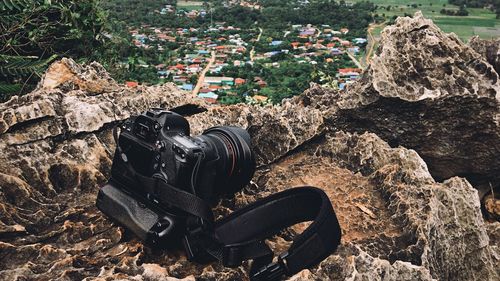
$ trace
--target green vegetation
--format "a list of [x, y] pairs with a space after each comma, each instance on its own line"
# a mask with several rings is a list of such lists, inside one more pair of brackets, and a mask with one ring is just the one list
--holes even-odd
[[110, 20], [116, 21], [122, 28], [131, 27], [139, 27], [142, 25], [148, 25], [164, 27], [181, 26], [185, 28], [193, 27], [197, 27], [200, 25], [197, 21], [187, 17], [180, 17], [173, 13], [161, 14], [161, 9], [167, 4], [175, 5], [176, 0], [171, 0], [167, 1], [163, 0], [111, 0], [100, 2], [101, 7], [109, 13]]
[[475, 8], [488, 8], [495, 11], [496, 15], [496, 18], [499, 19], [500, 17], [500, 0], [448, 0], [449, 3], [458, 6], [462, 7]]
[[16, 56], [0, 55], [0, 76], [6, 80], [0, 82], [0, 101], [3, 101], [12, 95], [22, 92], [27, 85], [30, 89], [31, 84], [26, 84], [30, 82], [30, 77], [34, 75], [39, 76], [45, 69], [49, 62], [51, 62], [56, 56], [52, 56], [46, 59], [40, 59], [34, 56]]
[[267, 30], [271, 29], [278, 30], [286, 29], [290, 25], [296, 24], [329, 25], [337, 29], [344, 27], [350, 28], [354, 36], [365, 36], [367, 25], [373, 21], [371, 13], [375, 11], [375, 5], [365, 1], [349, 5], [342, 1], [318, 0], [306, 5], [301, 5], [299, 1], [286, 1], [264, 0], [260, 2], [263, 7], [262, 11], [240, 6], [235, 6], [227, 8], [222, 6], [216, 6], [213, 16], [214, 20], [227, 22], [228, 24], [244, 28], [249, 28], [254, 26], [257, 21], [259, 26]]
[[[304, 6], [298, 0], [288, 1], [264, 0], [260, 2], [264, 9], [259, 10], [237, 5], [226, 7], [222, 1], [193, 1], [129, 0], [102, 1], [102, 7], [110, 12], [111, 17], [130, 26], [140, 26], [144, 24], [155, 26], [170, 27], [196, 28], [209, 26], [211, 20], [225, 22], [226, 24], [242, 28], [254, 28], [256, 21], [261, 28], [278, 30], [285, 28], [291, 24], [327, 24], [335, 28], [347, 27], [354, 32], [356, 36], [364, 36], [369, 23], [373, 21], [371, 13], [375, 11], [375, 5], [365, 1], [357, 3], [351, 6], [342, 1], [321, 0], [313, 1], [309, 4]], [[195, 19], [179, 16], [174, 13], [161, 14], [161, 9], [166, 3], [177, 7], [177, 11], [199, 9], [213, 10], [212, 14], [206, 18]]]
[[59, 0], [47, 1], [37, 0], [33, 1], [21, 0], [0, 0], [0, 57], [0, 101], [4, 101], [13, 94], [20, 94], [31, 90], [36, 84], [41, 74], [49, 62], [58, 56], [72, 57], [76, 59], [88, 60], [100, 57], [97, 51], [104, 46], [106, 38], [101, 34], [104, 30], [105, 16], [102, 10], [98, 9], [96, 0], [65, 1]]
[[188, 11], [195, 10], [199, 10], [204, 9], [204, 2], [200, 1], [181, 0], [178, 0], [177, 3], [177, 8], [180, 9]]
[[[371, 0], [377, 7], [374, 15], [378, 17], [378, 21], [391, 21], [398, 16], [412, 16], [417, 11], [421, 10], [425, 17], [432, 19], [444, 32], [453, 32], [459, 36], [463, 41], [467, 41], [471, 37], [477, 35], [485, 39], [500, 38], [500, 21], [497, 17], [499, 4], [499, 0], [485, 1], [470, 1], [460, 0], [456, 1], [440, 0], [433, 1], [429, 0]], [[467, 3], [465, 8], [469, 16], [444, 15], [439, 12], [443, 9], [458, 12], [465, 1]], [[346, 0], [351, 3], [361, 2], [363, 0]], [[482, 6], [486, 2], [494, 5], [488, 8], [488, 4]], [[377, 29], [373, 32], [378, 35]], [[451, 4], [456, 2], [459, 6]], [[481, 3], [477, 6], [475, 3]]]
[[440, 14], [448, 15], [453, 16], [468, 16], [469, 14], [470, 13], [466, 10], [465, 6], [459, 6], [461, 7], [457, 10], [453, 10], [445, 9], [444, 8], [440, 10]]

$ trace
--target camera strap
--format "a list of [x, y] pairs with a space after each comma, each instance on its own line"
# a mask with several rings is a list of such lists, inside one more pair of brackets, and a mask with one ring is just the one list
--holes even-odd
[[[283, 191], [257, 201], [243, 208], [216, 222], [214, 230], [214, 241], [204, 241], [206, 251], [219, 260], [226, 266], [231, 267], [239, 266], [245, 260], [253, 259], [250, 275], [250, 279], [254, 281], [266, 280], [267, 281], [280, 280], [285, 276], [290, 276], [317, 264], [333, 253], [340, 243], [341, 235], [341, 230], [330, 200], [323, 190], [314, 187], [306, 186]], [[295, 237], [289, 249], [283, 253], [279, 254], [276, 262], [273, 261], [274, 254], [266, 244], [265, 239], [278, 233], [288, 227], [305, 221], [313, 221], [303, 232]]]
[[[204, 251], [228, 267], [236, 267], [241, 265], [243, 261], [253, 260], [250, 272], [250, 281], [271, 281], [280, 280], [285, 276], [290, 276], [317, 264], [333, 253], [340, 243], [341, 235], [341, 229], [330, 201], [324, 191], [318, 188], [308, 186], [289, 189], [269, 196], [253, 203], [212, 224], [213, 216], [211, 209], [203, 200], [196, 196], [178, 189], [162, 181], [138, 175], [145, 188], [151, 187], [162, 192], [156, 195], [162, 200], [196, 217], [201, 218], [209, 224], [185, 235], [184, 243], [187, 254], [190, 259], [195, 259], [200, 251]], [[277, 261], [273, 262], [274, 254], [264, 240], [277, 234], [286, 228], [302, 222], [312, 222], [303, 232], [295, 237], [289, 249], [278, 255]]]

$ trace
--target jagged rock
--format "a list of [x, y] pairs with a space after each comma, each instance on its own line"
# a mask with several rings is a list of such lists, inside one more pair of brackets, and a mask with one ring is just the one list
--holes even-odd
[[480, 39], [479, 36], [475, 36], [470, 40], [469, 44], [474, 50], [485, 57], [488, 62], [492, 65], [498, 74], [500, 74], [500, 39], [492, 40], [488, 40]]
[[90, 94], [98, 94], [115, 90], [118, 86], [117, 84], [100, 64], [96, 63], [92, 63], [88, 66], [84, 67], [76, 63], [72, 59], [63, 58], [62, 60], [52, 64], [39, 84], [38, 88], [49, 89], [53, 89], [57, 87], [69, 90], [79, 89], [85, 91]]
[[[317, 266], [299, 273], [290, 280], [496, 280], [500, 277], [500, 223], [483, 221], [478, 192], [464, 179], [451, 176], [466, 162], [461, 157], [479, 165], [478, 170], [489, 178], [498, 165], [495, 139], [498, 135], [491, 119], [498, 103], [487, 94], [490, 88], [498, 92], [498, 82], [488, 81], [488, 75], [472, 68], [462, 70], [473, 78], [475, 92], [449, 93], [456, 86], [437, 80], [444, 68], [439, 63], [447, 59], [457, 61], [470, 55], [473, 65], [484, 63], [487, 69], [491, 68], [479, 55], [451, 37], [445, 36], [430, 23], [419, 17], [401, 20], [387, 32], [375, 65], [381, 68], [380, 79], [372, 75], [378, 70], [370, 69], [359, 84], [353, 86], [347, 94], [323, 89], [314, 85], [302, 95], [275, 107], [237, 105], [224, 107], [210, 106], [173, 86], [126, 88], [111, 80], [100, 65], [80, 66], [67, 59], [53, 64], [34, 93], [0, 104], [0, 256], [0, 280], [247, 280], [248, 263], [236, 269], [225, 268], [216, 263], [202, 265], [189, 262], [181, 251], [161, 251], [144, 245], [126, 230], [112, 223], [95, 208], [95, 200], [99, 186], [105, 182], [109, 173], [114, 146], [111, 130], [119, 122], [150, 107], [172, 108], [188, 117], [195, 135], [214, 125], [239, 125], [247, 128], [252, 136], [259, 167], [251, 183], [232, 198], [223, 198], [215, 210], [218, 219], [260, 198], [295, 185], [313, 185], [324, 189], [331, 199], [343, 230], [343, 239], [338, 251]], [[434, 70], [426, 70], [429, 77], [437, 81], [434, 99], [418, 97], [419, 82], [404, 80], [396, 71], [399, 64], [417, 56], [404, 48], [390, 45], [389, 35], [404, 47], [413, 42], [427, 63], [435, 64]], [[269, 244], [278, 254], [305, 225], [299, 224], [269, 240]], [[459, 127], [445, 120], [453, 117], [463, 124], [458, 112], [467, 112], [465, 101], [470, 101], [473, 114], [463, 143], [458, 137]], [[442, 183], [435, 182], [428, 168], [436, 175], [435, 165], [438, 161], [459, 163], [450, 167], [447, 180]], [[398, 147], [391, 136], [408, 141], [410, 134], [425, 145], [414, 150]], [[459, 154], [457, 150], [467, 141], [475, 140], [484, 137], [485, 144]], [[433, 53], [422, 39], [431, 42], [442, 39], [444, 53]], [[351, 133], [357, 125], [361, 131], [374, 131], [384, 139], [372, 133]], [[453, 100], [457, 103], [451, 112], [444, 110]], [[365, 119], [364, 110], [373, 114], [373, 120]], [[425, 134], [433, 125], [437, 136]], [[398, 107], [407, 104], [406, 110], [390, 108], [392, 104]], [[404, 134], [392, 125], [401, 123]], [[459, 64], [450, 66], [453, 74], [459, 68]], [[424, 161], [419, 154], [429, 157], [430, 162]], [[457, 74], [448, 80], [459, 81]], [[486, 127], [490, 135], [482, 135]]]
[[215, 125], [234, 125], [247, 128], [252, 138], [256, 155], [256, 160], [259, 165], [270, 163], [308, 141], [321, 133], [321, 127], [323, 123], [323, 117], [319, 110], [306, 107], [285, 100], [281, 106], [269, 106], [265, 107], [238, 105], [223, 107], [210, 108], [205, 112], [201, 113], [189, 118], [190, 124], [192, 125], [194, 134], [201, 134], [202, 130]]
[[[478, 193], [465, 179], [453, 178], [441, 184], [434, 182], [424, 162], [415, 151], [399, 148], [392, 148], [374, 134], [353, 135], [340, 132], [335, 134], [327, 134], [325, 140], [310, 146], [305, 150], [279, 163], [269, 171], [257, 177], [256, 181], [259, 186], [282, 187], [307, 184], [322, 187], [331, 198], [343, 230], [343, 244], [351, 243], [358, 249], [372, 257], [377, 257], [388, 265], [398, 261], [411, 266], [405, 269], [414, 274], [431, 277], [441, 280], [475, 280], [500, 278], [497, 259], [493, 258], [496, 252], [489, 248], [489, 239], [480, 210]], [[360, 253], [347, 255], [340, 250], [340, 257], [334, 260], [344, 263], [351, 258], [360, 259]], [[369, 271], [370, 281], [384, 278]], [[327, 278], [335, 280], [337, 272], [332, 272]], [[405, 279], [404, 277], [395, 275], [393, 280]], [[365, 274], [358, 272], [353, 274], [360, 278]], [[366, 212], [358, 206], [366, 207], [371, 212]], [[421, 277], [414, 276], [405, 280], [412, 280]], [[359, 262], [366, 263], [366, 256]], [[271, 192], [279, 190], [272, 187]], [[347, 265], [342, 265], [344, 271]]]
[[426, 162], [432, 175], [440, 181], [457, 175], [466, 177], [477, 186], [488, 186], [488, 181], [498, 188], [500, 181], [500, 84], [498, 75], [490, 64], [479, 54], [463, 43], [453, 34], [445, 34], [430, 20], [424, 19], [421, 13], [417, 13], [414, 18], [398, 18], [395, 25], [385, 28], [381, 36], [380, 46], [370, 65], [358, 83], [354, 83], [339, 99], [335, 100], [327, 122], [333, 131], [339, 129], [355, 132], [374, 132], [394, 147], [400, 145], [416, 150]]

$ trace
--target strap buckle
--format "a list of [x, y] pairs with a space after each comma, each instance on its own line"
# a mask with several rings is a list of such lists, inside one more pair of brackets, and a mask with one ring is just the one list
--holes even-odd
[[195, 228], [191, 230], [187, 229], [182, 241], [186, 255], [189, 261], [204, 262], [207, 260], [208, 256], [204, 243], [207, 238], [204, 228], [200, 226]]
[[243, 245], [239, 244], [234, 244], [232, 245], [227, 245], [223, 246], [222, 251], [222, 262], [225, 267], [229, 267], [232, 268], [240, 266], [242, 263], [243, 258], [242, 255], [242, 249]]
[[271, 263], [262, 267], [255, 273], [251, 276], [250, 281], [277, 281], [282, 280], [283, 275], [288, 274], [288, 269], [286, 259], [289, 256], [288, 252], [283, 252], [285, 253], [280, 254], [276, 263]]
[[268, 255], [272, 256], [272, 252], [267, 252], [266, 250], [270, 251], [264, 241], [260, 240], [252, 240], [233, 244], [228, 245], [224, 245], [222, 249], [222, 261], [224, 266], [233, 268], [241, 265], [243, 260], [250, 258], [255, 258], [254, 254], [258, 257]]

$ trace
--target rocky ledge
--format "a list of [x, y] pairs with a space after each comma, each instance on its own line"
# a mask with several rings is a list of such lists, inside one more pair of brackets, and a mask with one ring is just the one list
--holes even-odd
[[[443, 33], [430, 21], [418, 14], [413, 18], [399, 18], [395, 25], [384, 30], [380, 49], [360, 81], [342, 93], [313, 86], [302, 95], [274, 107], [239, 105], [221, 107], [208, 105], [173, 86], [126, 88], [114, 82], [98, 63], [80, 66], [67, 58], [52, 64], [36, 91], [0, 104], [0, 273], [1, 280], [246, 280], [248, 264], [236, 269], [225, 268], [216, 263], [205, 265], [189, 263], [181, 252], [164, 252], [145, 246], [127, 231], [107, 220], [94, 206], [98, 189], [109, 175], [114, 146], [111, 129], [121, 121], [150, 107], [170, 108], [188, 117], [195, 134], [214, 125], [236, 125], [246, 127], [251, 134], [259, 166], [252, 182], [234, 197], [222, 199], [215, 212], [221, 217], [257, 199], [293, 186], [314, 185], [324, 189], [332, 201], [343, 230], [343, 239], [338, 251], [317, 266], [293, 276], [290, 280], [498, 280], [500, 276], [500, 224], [497, 220], [500, 208], [495, 194], [499, 194], [500, 138], [499, 82], [490, 51], [497, 42], [483, 42], [466, 46], [453, 35]], [[269, 244], [279, 253], [304, 226], [298, 225], [269, 240]]]

